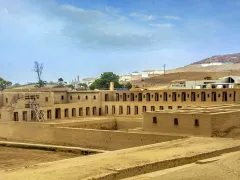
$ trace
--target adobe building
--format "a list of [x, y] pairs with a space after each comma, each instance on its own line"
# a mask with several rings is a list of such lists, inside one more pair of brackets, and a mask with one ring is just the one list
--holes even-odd
[[[221, 115], [238, 113], [237, 108], [231, 111], [232, 106], [228, 106], [228, 111], [223, 113], [224, 108], [210, 109], [208, 113], [198, 108], [194, 110], [183, 108], [198, 107], [208, 107], [213, 106], [238, 104], [240, 101], [240, 89], [235, 88], [225, 89], [186, 89], [164, 90], [125, 91], [115, 91], [111, 83], [111, 90], [105, 91], [70, 91], [66, 89], [42, 89], [41, 91], [37, 89], [6, 90], [0, 93], [0, 121], [26, 121], [68, 119], [77, 119], [83, 117], [103, 116], [120, 117], [137, 117], [142, 118], [144, 113], [143, 127], [143, 131], [163, 132], [213, 136], [214, 128], [211, 123], [213, 117], [222, 117]], [[199, 120], [199, 128], [192, 126], [194, 118]], [[178, 129], [173, 123], [173, 118], [177, 118], [179, 122]], [[157, 117], [157, 123], [153, 123], [153, 117]], [[186, 126], [182, 125], [186, 122]], [[235, 121], [236, 125], [239, 124]]]
[[165, 133], [178, 134], [192, 135], [201, 136], [211, 136], [209, 137], [215, 136], [222, 137], [232, 130], [240, 127], [240, 118], [239, 120], [240, 114], [240, 105], [221, 105], [217, 106], [205, 107], [198, 108], [200, 107], [196, 107], [174, 110], [170, 110], [150, 112], [145, 112], [143, 116], [143, 130], [145, 131]]
[[[51, 117], [46, 119], [58, 119], [74, 117], [89, 116], [138, 116], [142, 117], [142, 113], [148, 111], [171, 109], [176, 109], [194, 106], [206, 106], [224, 104], [234, 104], [240, 102], [240, 89], [230, 88], [232, 89], [199, 89], [177, 90], [162, 90], [158, 91], [154, 90], [136, 91], [71, 91], [65, 90], [59, 91], [59, 90], [32, 92], [21, 90], [23, 91], [15, 92], [3, 91], [0, 95], [1, 112], [7, 111], [15, 96], [18, 96], [18, 101], [14, 105], [15, 111], [20, 114], [24, 111], [29, 111], [29, 100], [33, 99], [38, 101], [43, 111], [51, 111]], [[75, 111], [77, 113], [70, 113]], [[19, 120], [23, 120], [20, 117]]]

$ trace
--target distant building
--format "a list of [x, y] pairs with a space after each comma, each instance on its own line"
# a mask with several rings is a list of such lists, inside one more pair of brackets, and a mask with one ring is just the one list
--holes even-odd
[[214, 88], [233, 88], [238, 85], [240, 85], [240, 76], [225, 76], [227, 77], [223, 77], [216, 80], [195, 80], [197, 81], [178, 80], [172, 81], [172, 84], [170, 85], [170, 89], [197, 89]]
[[82, 79], [81, 83], [84, 83], [88, 85], [86, 86], [89, 86], [98, 78], [86, 78]]
[[144, 78], [148, 78], [150, 74], [151, 75], [159, 75], [164, 74], [164, 70], [144, 70], [142, 73], [142, 77]]
[[118, 76], [120, 77], [119, 80], [120, 83], [123, 83], [131, 81], [132, 77], [131, 74], [125, 74]]
[[139, 74], [139, 72], [138, 71], [134, 71], [134, 73], [133, 71], [131, 75], [134, 76], [138, 76]]
[[224, 64], [220, 62], [215, 62], [213, 63], [207, 63], [201, 64], [202, 67], [215, 66], [219, 66]]

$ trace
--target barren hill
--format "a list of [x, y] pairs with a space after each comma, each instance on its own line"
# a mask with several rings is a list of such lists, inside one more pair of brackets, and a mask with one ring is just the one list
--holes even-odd
[[[237, 53], [235, 54], [219, 55], [208, 58], [198, 61], [186, 66], [170, 70], [167, 71], [167, 73], [186, 72], [226, 72], [239, 71], [240, 73], [240, 53]], [[224, 63], [221, 65], [216, 65], [206, 66], [202, 66], [202, 64], [214, 63], [218, 63], [216, 62]]]
[[178, 68], [170, 70], [167, 70], [166, 73], [170, 73], [185, 72], [240, 72], [240, 63], [236, 63], [238, 64], [225, 64], [218, 66], [211, 66], [203, 67], [199, 64], [190, 65], [183, 67]]
[[[201, 60], [186, 66], [166, 71], [166, 75], [159, 75], [141, 80], [135, 81], [135, 85], [139, 86], [140, 87], [156, 87], [160, 86], [166, 88], [169, 84], [170, 86], [171, 81], [178, 80], [203, 80], [205, 76], [209, 76], [213, 78], [211, 79], [218, 79], [225, 76], [229, 76], [231, 75], [236, 76], [240, 76], [240, 53], [235, 53], [237, 54], [219, 55], [215, 56]], [[223, 63], [222, 65], [218, 65], [202, 66], [202, 64], [209, 63], [213, 63], [215, 62], [219, 62]]]
[[211, 63], [219, 62], [224, 63], [240, 63], [240, 53], [237, 53], [235, 54], [219, 55], [213, 56], [209, 58], [204, 59], [191, 64], [190, 65], [198, 64]]
[[160, 75], [152, 77], [142, 80], [135, 81], [135, 85], [137, 85], [140, 87], [154, 87], [152, 86], [158, 87], [160, 88], [169, 86], [170, 85], [172, 81], [177, 80], [205, 80], [203, 79], [207, 76], [209, 76], [213, 79], [218, 79], [225, 76], [240, 76], [240, 72], [178, 72], [176, 73], [170, 73], [165, 75]]
[[160, 84], [169, 84], [171, 81], [176, 80], [204, 80], [205, 77], [208, 76], [212, 77], [212, 79], [218, 79], [225, 76], [231, 76], [229, 75], [236, 76], [240, 76], [240, 72], [204, 72], [182, 72], [180, 73], [172, 73], [164, 75], [156, 76], [151, 78], [145, 79], [145, 83], [149, 83], [149, 84], [153, 83]]

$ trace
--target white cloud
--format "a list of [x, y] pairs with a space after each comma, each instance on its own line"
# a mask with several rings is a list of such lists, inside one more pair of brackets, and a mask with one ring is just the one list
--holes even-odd
[[[141, 48], [151, 46], [154, 42], [154, 37], [149, 35], [153, 31], [146, 25], [141, 25], [132, 22], [119, 13], [121, 11], [107, 7], [107, 12], [83, 9], [72, 5], [64, 4], [50, 3], [46, 2], [39, 5], [39, 1], [17, 1], [17, 3], [6, 1], [3, 4], [0, 0], [0, 9], [8, 8], [8, 14], [4, 15], [0, 14], [0, 31], [5, 33], [0, 34], [6, 41], [10, 39], [14, 41], [25, 39], [26, 42], [31, 42], [35, 39], [42, 40], [40, 41], [62, 44], [71, 44], [83, 48], [116, 48], [120, 49], [137, 48]], [[152, 19], [155, 17], [149, 16], [148, 19]]]
[[158, 19], [157, 18], [157, 16], [151, 15], [147, 15], [134, 12], [133, 12], [129, 14], [131, 15], [129, 16], [133, 17], [138, 18], [143, 21], [150, 21]]
[[161, 23], [150, 23], [149, 26], [160, 28], [164, 27], [171, 28], [169, 27], [174, 27], [174, 25], [173, 24], [165, 23], [159, 24]]
[[149, 21], [158, 20], [156, 19], [161, 18], [171, 20], [182, 20], [180, 17], [176, 16], [164, 15], [166, 16], [160, 16], [148, 15], [140, 13], [134, 12], [133, 12], [129, 14], [131, 15], [129, 16], [137, 18], [140, 20], [145, 21]]
[[86, 11], [85, 10], [71, 5], [65, 4], [67, 5], [60, 5], [59, 8], [65, 10], [65, 9], [70, 11], [78, 13], [82, 13]]
[[155, 20], [156, 18], [156, 16], [151, 15], [143, 17], [147, 20]]
[[120, 9], [119, 8], [109, 7], [111, 6], [106, 6], [105, 8], [108, 13], [112, 14], [116, 14], [120, 13]]
[[[141, 18], [147, 20], [140, 23], [133, 20], [128, 16], [123, 14], [121, 10], [107, 7], [108, 11], [90, 10], [66, 4], [59, 4], [55, 1], [39, 1], [27, 0], [23, 1], [5, 0], [0, 0], [0, 23], [0, 41], [15, 45], [26, 43], [42, 46], [49, 45], [58, 47], [59, 46], [77, 47], [83, 49], [85, 48], [97, 50], [107, 50], [118, 49], [126, 50], [133, 49], [137, 50], [142, 49], [146, 49], [166, 47], [171, 47], [173, 39], [181, 43], [183, 39], [190, 39], [207, 35], [199, 32], [204, 32], [205, 29], [202, 30], [198, 29], [193, 32], [186, 27], [189, 26], [193, 26], [183, 22], [182, 30], [173, 28], [174, 24], [167, 22], [161, 21], [161, 23], [154, 20], [158, 17], [151, 15], [145, 15], [137, 13], [131, 13], [131, 17]], [[8, 13], [3, 12], [5, 7], [8, 11]], [[192, 37], [188, 35], [192, 33]]]
[[176, 16], [170, 16], [166, 15], [161, 17], [164, 17], [162, 18], [173, 20], [182, 20], [180, 17]]
[[125, 20], [127, 20], [127, 18], [119, 13], [121, 12], [120, 8], [115, 8], [110, 6], [106, 6], [105, 8], [106, 12], [107, 13], [114, 18], [115, 18], [122, 21]]

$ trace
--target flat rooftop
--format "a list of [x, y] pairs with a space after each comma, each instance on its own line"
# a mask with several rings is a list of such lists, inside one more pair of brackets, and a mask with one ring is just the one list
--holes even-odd
[[147, 113], [154, 114], [174, 114], [203, 114], [212, 115], [222, 113], [227, 113], [240, 112], [240, 105], [236, 105], [235, 104], [231, 105], [225, 105], [213, 106], [203, 107], [205, 106], [199, 107], [191, 107], [187, 108], [173, 109], [161, 110], [151, 111], [147, 111]]

